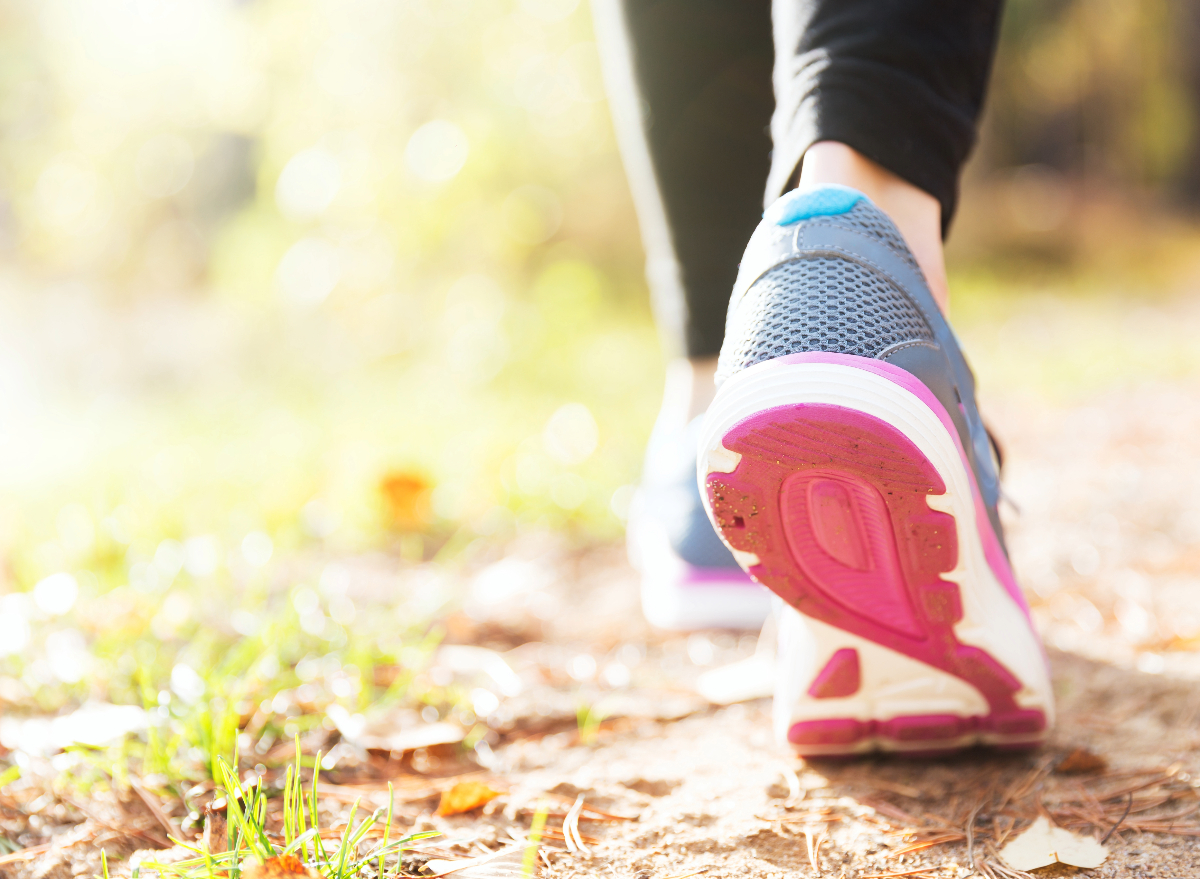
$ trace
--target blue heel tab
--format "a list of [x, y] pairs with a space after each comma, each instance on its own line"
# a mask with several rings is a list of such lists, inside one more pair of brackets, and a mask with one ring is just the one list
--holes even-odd
[[763, 219], [776, 225], [785, 226], [816, 217], [839, 215], [848, 212], [861, 200], [865, 200], [866, 196], [858, 190], [845, 186], [833, 184], [828, 184], [814, 188], [793, 190], [783, 195], [764, 212]]

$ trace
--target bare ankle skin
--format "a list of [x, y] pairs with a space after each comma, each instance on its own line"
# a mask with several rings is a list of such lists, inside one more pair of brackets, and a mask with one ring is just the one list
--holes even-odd
[[678, 358], [668, 363], [662, 408], [658, 420], [680, 429], [707, 410], [715, 395], [715, 375], [717, 364], [717, 357], [700, 357], [696, 358]]
[[931, 195], [907, 182], [843, 143], [824, 140], [811, 146], [805, 154], [798, 185], [842, 184], [861, 191], [892, 219], [907, 243], [924, 274], [933, 296], [944, 314], [948, 314], [949, 298], [941, 233], [940, 203]]
[[717, 356], [704, 358], [691, 358], [687, 360], [690, 386], [688, 396], [688, 409], [687, 418], [689, 422], [706, 411], [715, 397], [715, 377], [718, 360]]

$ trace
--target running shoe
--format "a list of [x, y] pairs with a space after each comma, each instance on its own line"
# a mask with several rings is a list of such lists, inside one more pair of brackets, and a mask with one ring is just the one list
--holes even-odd
[[641, 485], [635, 493], [630, 510], [626, 539], [631, 561], [640, 574], [643, 611], [647, 621], [659, 628], [677, 631], [712, 629], [758, 630], [770, 612], [771, 594], [747, 575], [717, 535], [704, 510], [695, 473], [701, 418], [697, 418], [681, 429], [660, 418], [648, 445]]
[[999, 478], [990, 442], [976, 406], [972, 374], [910, 251], [890, 219], [859, 191], [826, 186], [790, 192], [770, 207], [748, 246], [730, 304], [715, 401], [706, 414], [700, 438], [699, 480], [707, 513], [744, 570], [783, 599], [775, 705], [776, 732], [805, 756], [849, 755], [873, 750], [939, 753], [977, 744], [1021, 748], [1039, 745], [1052, 723], [1053, 701], [1045, 655], [1010, 566], [997, 513]]

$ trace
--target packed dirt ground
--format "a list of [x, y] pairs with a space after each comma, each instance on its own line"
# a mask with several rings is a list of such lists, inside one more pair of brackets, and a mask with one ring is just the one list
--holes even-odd
[[[386, 803], [389, 780], [397, 791], [396, 827], [441, 831], [394, 864], [405, 875], [436, 875], [429, 861], [479, 859], [449, 875], [465, 877], [610, 875], [630, 879], [816, 876], [841, 878], [1011, 876], [996, 851], [1041, 815], [1080, 834], [1107, 839], [1108, 861], [1089, 876], [1170, 879], [1200, 875], [1200, 428], [1200, 374], [1187, 367], [1172, 375], [1144, 371], [1071, 394], [1034, 393], [1018, 382], [984, 385], [986, 410], [1004, 440], [1012, 555], [1046, 639], [1059, 701], [1058, 724], [1047, 747], [1032, 753], [971, 752], [943, 759], [803, 762], [772, 741], [769, 698], [752, 698], [768, 685], [758, 633], [655, 633], [640, 620], [636, 577], [618, 546], [570, 550], [558, 537], [531, 535], [465, 579], [461, 609], [449, 617], [434, 671], [464, 684], [490, 679], [504, 695], [488, 714], [491, 732], [470, 751], [407, 711], [340, 717], [304, 739], [305, 751], [338, 755], [318, 787], [333, 827], [357, 796], [373, 807]], [[184, 852], [164, 839], [170, 832], [199, 839], [199, 827], [184, 830], [181, 804], [157, 799], [135, 785], [127, 795], [74, 799], [53, 792], [0, 802], [6, 828], [25, 820], [27, 833], [46, 841], [0, 858], [0, 872], [21, 879], [95, 875], [101, 846], [109, 852], [111, 872], [126, 875], [140, 863], [178, 859]], [[463, 781], [480, 781], [501, 795], [462, 815], [435, 815], [441, 793]], [[365, 598], [393, 587], [386, 558], [350, 559], [351, 589]], [[984, 363], [1004, 374], [1006, 337], [1000, 332], [978, 340]], [[1180, 304], [1165, 312], [1166, 349], [1195, 310]], [[548, 816], [537, 859], [525, 861], [532, 826], [539, 811]], [[1094, 369], [1113, 372], [1106, 358], [1133, 356], [1119, 348], [1100, 350]], [[1051, 330], [1061, 311], [1017, 317]], [[712, 672], [747, 660], [731, 683]], [[1074, 868], [1053, 866], [1041, 875], [1072, 875]], [[1148, 330], [1129, 344], [1154, 347]], [[282, 770], [262, 767], [268, 787]]]

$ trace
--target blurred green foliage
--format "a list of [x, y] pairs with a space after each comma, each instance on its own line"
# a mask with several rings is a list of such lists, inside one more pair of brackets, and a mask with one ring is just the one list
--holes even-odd
[[1190, 0], [1151, 0], [1134, 4], [1103, 0], [1059, 0], [1049, 3], [1014, 0], [1008, 4], [993, 93], [995, 125], [987, 140], [993, 165], [1008, 167], [1040, 162], [1070, 177], [1086, 177], [1094, 184], [1154, 187], [1161, 192], [1191, 179], [1194, 173], [1186, 164], [1196, 156], [1195, 136], [1200, 65], [1195, 56], [1195, 34], [1200, 33], [1200, 5]]
[[[173, 779], [211, 772], [212, 754], [230, 752], [232, 730], [251, 724], [256, 749], [321, 723], [326, 708], [393, 702], [474, 724], [461, 694], [421, 675], [438, 635], [429, 625], [455, 588], [421, 572], [422, 559], [449, 565], [531, 528], [613, 539], [657, 404], [662, 367], [642, 282], [642, 256], [604, 105], [589, 17], [577, 0], [274, 2], [50, 2], [5, 5], [0, 68], [0, 456], [0, 715], [102, 700], [145, 705], [152, 725], [144, 735], [71, 764], [83, 784], [131, 758]], [[378, 551], [364, 576], [385, 578], [388, 593], [352, 600], [339, 557]]]
[[[0, 71], [0, 164], [6, 181], [3, 226], [14, 351], [6, 384], [19, 416], [4, 428], [11, 492], [1, 539], [19, 583], [89, 561], [88, 553], [147, 555], [164, 539], [214, 533], [224, 548], [254, 528], [266, 528], [282, 546], [325, 537], [348, 548], [376, 544], [395, 523], [376, 489], [388, 472], [416, 473], [432, 490], [424, 529], [435, 535], [463, 525], [498, 534], [525, 520], [556, 528], [576, 520], [598, 535], [617, 532], [609, 498], [634, 475], [661, 371], [640, 277], [641, 260], [624, 182], [612, 145], [586, 10], [571, 0], [303, 3], [94, 3], [10, 4], [5, 65]], [[66, 499], [80, 523], [76, 550], [55, 525]]]

